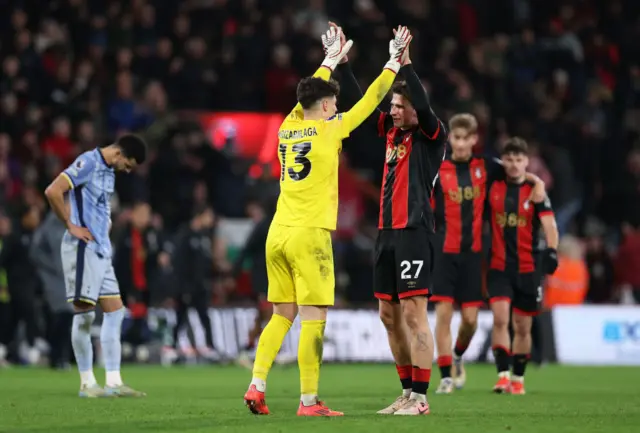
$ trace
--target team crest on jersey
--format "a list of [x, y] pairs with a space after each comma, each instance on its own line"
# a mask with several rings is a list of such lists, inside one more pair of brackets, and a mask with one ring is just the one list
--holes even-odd
[[523, 205], [524, 210], [528, 210], [530, 206], [529, 202], [530, 201], [526, 200]]
[[476, 178], [478, 178], [478, 179], [482, 178], [482, 173], [480, 169], [478, 168], [476, 168], [475, 173]]
[[78, 159], [73, 165], [68, 168], [67, 172], [73, 176], [78, 176], [79, 170], [81, 170], [85, 164], [85, 161], [82, 159]]

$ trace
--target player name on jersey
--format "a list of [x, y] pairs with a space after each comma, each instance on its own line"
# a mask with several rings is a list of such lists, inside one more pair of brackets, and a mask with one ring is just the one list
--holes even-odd
[[290, 140], [299, 139], [316, 136], [318, 135], [317, 131], [315, 127], [310, 127], [302, 129], [294, 130], [283, 130], [279, 131], [279, 138], [283, 140]]

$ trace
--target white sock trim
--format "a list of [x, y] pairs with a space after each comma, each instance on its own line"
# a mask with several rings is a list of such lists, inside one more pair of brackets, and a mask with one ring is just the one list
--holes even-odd
[[257, 390], [260, 392], [266, 392], [266, 381], [262, 379], [257, 378], [253, 377], [251, 382], [250, 385], [255, 385]]
[[80, 372], [81, 386], [92, 386], [97, 384], [97, 383], [93, 370], [87, 370], [89, 371]]
[[313, 394], [302, 394], [301, 397], [301, 401], [304, 406], [312, 406], [316, 404], [317, 402], [317, 395]]
[[427, 401], [426, 394], [420, 394], [413, 392], [412, 392], [409, 398], [418, 402], [426, 403]]
[[118, 387], [122, 385], [123, 385], [123, 380], [122, 382], [120, 371], [106, 371], [106, 386], [111, 387]]

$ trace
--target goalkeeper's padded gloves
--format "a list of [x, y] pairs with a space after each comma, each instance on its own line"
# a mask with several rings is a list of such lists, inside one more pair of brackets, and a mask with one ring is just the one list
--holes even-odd
[[542, 269], [543, 273], [551, 275], [555, 272], [558, 266], [558, 260], [557, 253], [556, 249], [552, 248], [548, 248], [543, 252], [542, 259], [542, 263], [541, 261]]
[[325, 58], [321, 65], [333, 71], [340, 62], [347, 54], [353, 44], [353, 40], [348, 40], [342, 45], [341, 39], [342, 33], [341, 29], [331, 26], [327, 32], [321, 37], [325, 54]]
[[397, 30], [394, 31], [395, 35], [394, 39], [391, 40], [389, 44], [389, 49], [390, 59], [385, 66], [385, 69], [389, 69], [393, 71], [397, 74], [402, 65], [401, 62], [403, 54], [407, 50], [412, 38], [412, 36], [406, 26], [399, 26]]

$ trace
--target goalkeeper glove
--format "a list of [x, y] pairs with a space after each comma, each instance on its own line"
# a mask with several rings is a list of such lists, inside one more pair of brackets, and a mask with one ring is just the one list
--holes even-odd
[[558, 266], [558, 262], [557, 253], [556, 249], [552, 248], [548, 248], [543, 252], [542, 261], [542, 269], [544, 274], [549, 274], [549, 275], [553, 274], [556, 270]]
[[402, 56], [407, 49], [411, 41], [412, 37], [407, 27], [405, 26], [399, 26], [397, 30], [394, 31], [395, 35], [394, 39], [391, 40], [389, 44], [389, 49], [390, 59], [385, 66], [385, 69], [389, 69], [393, 71], [397, 74], [401, 66]]
[[331, 26], [329, 30], [321, 37], [325, 54], [325, 58], [321, 65], [333, 71], [340, 61], [345, 57], [353, 44], [353, 41], [349, 40], [342, 44], [341, 39], [342, 33], [341, 29]]

